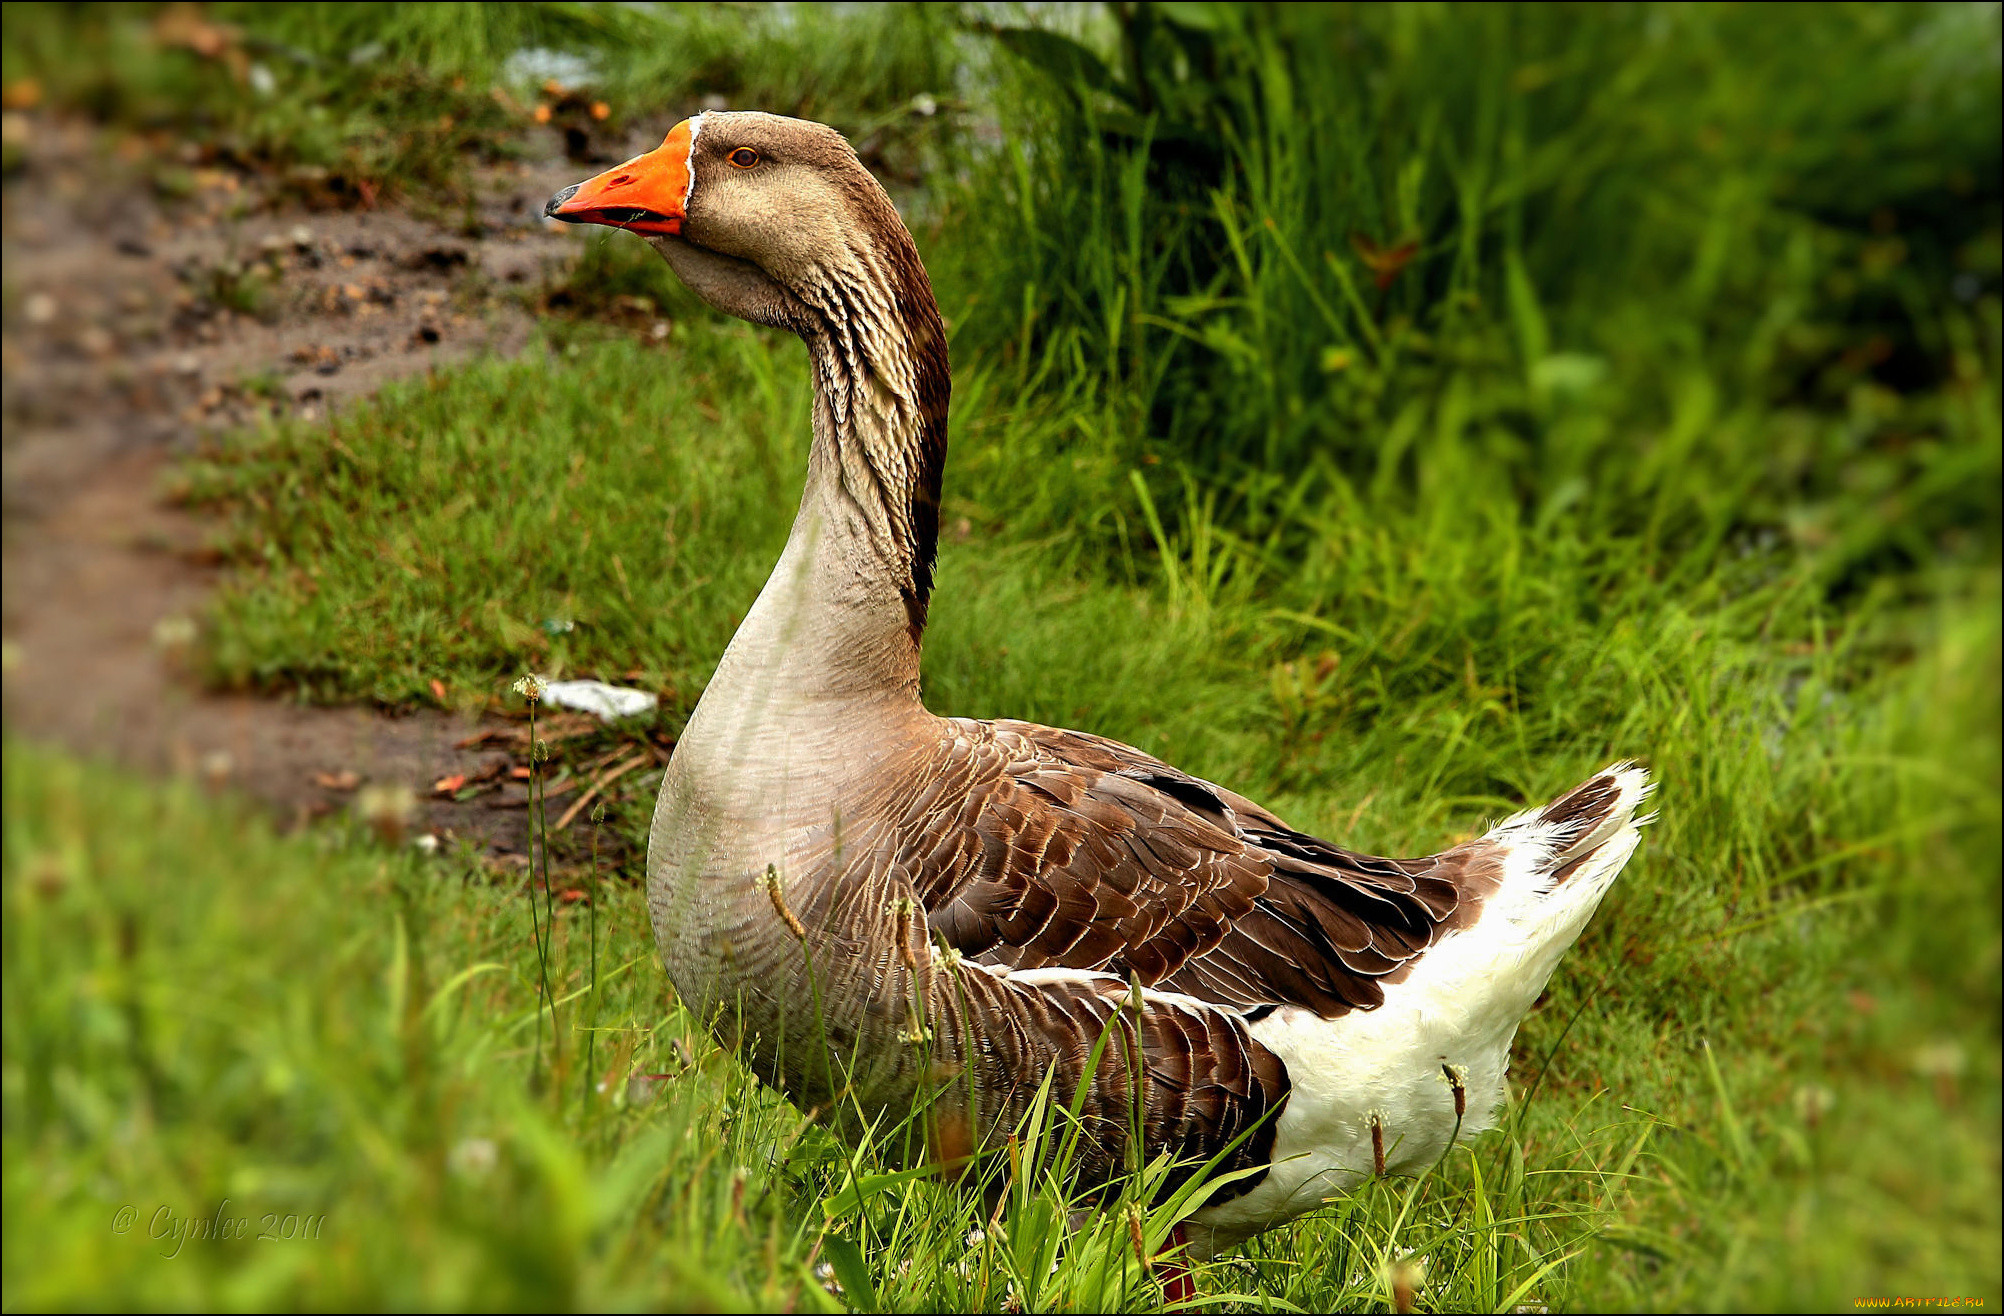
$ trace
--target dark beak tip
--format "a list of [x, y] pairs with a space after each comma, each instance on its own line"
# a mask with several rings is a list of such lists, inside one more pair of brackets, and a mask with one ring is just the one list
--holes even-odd
[[561, 219], [566, 218], [558, 213], [559, 208], [574, 197], [578, 192], [581, 185], [574, 184], [555, 193], [546, 204], [544, 212], [546, 217]]

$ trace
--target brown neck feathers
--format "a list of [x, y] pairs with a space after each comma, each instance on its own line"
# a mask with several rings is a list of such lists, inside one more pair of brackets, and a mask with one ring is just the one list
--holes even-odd
[[[857, 246], [797, 293], [816, 321], [803, 333], [813, 353], [845, 481], [853, 457], [868, 468], [870, 488], [850, 490], [881, 522], [903, 579], [899, 583], [914, 649], [921, 641], [934, 580], [951, 381], [946, 329], [914, 242], [885, 194], [865, 173], [852, 195], [858, 211], [871, 221], [859, 228]], [[873, 424], [861, 421], [864, 407], [874, 411]]]
[[905, 597], [911, 635], [916, 646], [926, 623], [937, 555], [941, 491], [948, 438], [948, 415], [951, 391], [951, 368], [945, 327], [925, 272], [908, 235], [901, 233], [906, 260], [898, 262], [894, 300], [911, 348], [919, 425], [917, 461], [907, 495], [907, 514], [912, 531], [911, 586]]

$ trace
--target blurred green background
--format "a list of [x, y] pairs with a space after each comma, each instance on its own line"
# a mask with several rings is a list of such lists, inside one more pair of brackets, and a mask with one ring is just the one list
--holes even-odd
[[[1429, 1267], [1421, 1309], [1824, 1309], [1879, 1295], [1999, 1301], [2000, 23], [1998, 6], [220, 5], [7, 7], [3, 83], [35, 89], [32, 112], [191, 144], [205, 162], [298, 183], [282, 205], [404, 205], [453, 223], [476, 162], [531, 150], [523, 112], [550, 71], [605, 106], [607, 131], [658, 132], [707, 103], [817, 117], [848, 133], [906, 210], [952, 328], [957, 390], [927, 700], [939, 712], [1047, 720], [1124, 738], [1365, 850], [1423, 852], [1631, 754], [1659, 772], [1662, 819], [1519, 1037], [1512, 1118], [1421, 1185], [1373, 1184], [1199, 1276], [1214, 1305], [1311, 1310], [1389, 1306], [1385, 1263], [1410, 1247]], [[1048, 1283], [1001, 1232], [970, 1243], [977, 1207], [928, 1182], [842, 1196], [846, 1158], [700, 1037], [660, 979], [635, 882], [649, 799], [614, 801], [602, 897], [557, 914], [559, 1052], [548, 1068], [526, 900], [465, 856], [420, 857], [336, 825], [281, 838], [253, 810], [9, 740], [4, 828], [6, 1306], [575, 1306], [1154, 1309], [1155, 1290], [1100, 1282], [1125, 1235], [1081, 1233]], [[524, 669], [653, 684], [673, 735], [784, 539], [806, 445], [807, 377], [798, 346], [708, 314], [639, 242], [584, 242], [536, 349], [390, 388], [329, 422], [263, 425], [181, 464], [177, 491], [214, 518], [234, 569], [204, 624], [203, 671], [215, 686], [397, 709], [428, 703], [433, 679], [497, 702]], [[324, 1241], [160, 1249], [110, 1228], [122, 1202], [196, 1215], [228, 1196], [246, 1210], [325, 1216]], [[644, 297], [679, 325], [665, 348], [618, 326], [619, 297]]]

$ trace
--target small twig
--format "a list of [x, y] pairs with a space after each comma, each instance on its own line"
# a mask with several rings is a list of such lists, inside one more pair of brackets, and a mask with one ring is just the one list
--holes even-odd
[[1375, 799], [1378, 790], [1372, 789], [1364, 798], [1353, 811], [1341, 829], [1333, 834], [1338, 835], [1344, 835], [1354, 830], [1362, 814], [1371, 804]]
[[591, 864], [591, 901], [590, 918], [591, 952], [590, 968], [591, 972], [591, 1022], [587, 1037], [587, 1057], [583, 1072], [584, 1090], [580, 1113], [588, 1114], [592, 1103], [595, 1063], [595, 1042], [600, 1010], [598, 963], [598, 909], [600, 896], [598, 867], [599, 837], [604, 810], [603, 805], [593, 813]]
[[544, 902], [542, 925], [543, 944], [540, 956], [543, 992], [550, 1014], [552, 1082], [560, 1076], [561, 1048], [556, 1002], [549, 978], [549, 961], [554, 953], [555, 906], [549, 880], [549, 832], [547, 822], [547, 779], [541, 766], [548, 758], [547, 746], [536, 738], [532, 703], [530, 750], [531, 754], [532, 866], [531, 905], [536, 901], [534, 859], [540, 857], [540, 881]]
[[[532, 1081], [539, 1084], [542, 1070], [542, 1012], [547, 1007], [551, 1012], [552, 1048], [552, 1066], [556, 1063], [555, 1009], [550, 988], [547, 962], [549, 949], [537, 906], [535, 889], [536, 861], [534, 822], [542, 817], [539, 809], [532, 818], [532, 845], [529, 870], [530, 881], [529, 898], [533, 937], [538, 959], [540, 994], [537, 1007], [535, 1058]], [[530, 674], [516, 681], [513, 688], [527, 700], [531, 773], [528, 790], [532, 804], [536, 797], [541, 775], [536, 771], [536, 713], [546, 685], [539, 677]], [[547, 892], [547, 844], [543, 846], [544, 862], [544, 884]]]
[[552, 830], [562, 832], [602, 789], [621, 776], [651, 759], [651, 753], [644, 752], [615, 767], [598, 778], [567, 810]]

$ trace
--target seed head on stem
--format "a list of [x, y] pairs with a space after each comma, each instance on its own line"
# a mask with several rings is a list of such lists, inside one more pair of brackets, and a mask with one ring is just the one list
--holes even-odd
[[1442, 1075], [1452, 1092], [1455, 1116], [1458, 1123], [1465, 1118], [1467, 1101], [1467, 1071], [1465, 1067], [1442, 1062]]
[[1130, 1204], [1126, 1214], [1126, 1222], [1133, 1251], [1145, 1275], [1153, 1275], [1153, 1268], [1146, 1246], [1142, 1223], [1142, 1212], [1138, 1204]]
[[770, 864], [758, 882], [766, 891], [775, 911], [796, 939], [804, 942], [807, 938], [804, 927], [787, 904], [780, 888], [780, 882], [775, 865]]
[[911, 944], [911, 925], [915, 906], [913, 901], [908, 895], [900, 895], [893, 901], [892, 910], [896, 923], [896, 936], [900, 957], [909, 971], [916, 975], [918, 967], [916, 956]]

